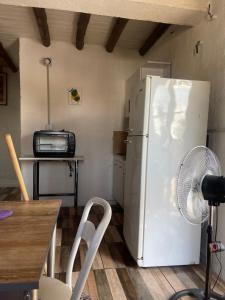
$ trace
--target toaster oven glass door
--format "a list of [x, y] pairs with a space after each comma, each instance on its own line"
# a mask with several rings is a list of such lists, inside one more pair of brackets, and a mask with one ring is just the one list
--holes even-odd
[[36, 142], [36, 151], [39, 152], [62, 152], [67, 152], [68, 150], [68, 140], [66, 136], [54, 136], [48, 135], [50, 136], [43, 136], [37, 137]]

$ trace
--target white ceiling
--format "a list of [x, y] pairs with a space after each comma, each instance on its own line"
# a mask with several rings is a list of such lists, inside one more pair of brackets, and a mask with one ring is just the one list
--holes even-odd
[[[37, 27], [32, 8], [6, 5], [0, 4], [0, 40], [4, 45], [8, 44], [20, 37], [26, 37], [40, 39], [39, 33]], [[79, 13], [76, 13], [68, 11], [46, 9], [51, 40], [59, 40], [74, 43], [76, 31], [76, 24], [78, 19]], [[129, 21], [116, 46], [131, 49], [139, 49], [144, 41], [157, 24], [146, 21], [130, 20]], [[94, 44], [105, 45], [114, 23], [114, 18], [103, 16], [92, 15], [86, 32], [85, 41], [86, 44]]]
[[203, 20], [207, 13], [208, 4], [209, 0], [135, 0], [59, 0], [0, 0], [1, 4], [22, 6], [23, 7], [40, 7], [50, 9], [54, 9], [75, 12], [80, 12], [103, 16], [120, 17], [130, 19], [150, 21], [155, 22], [190, 26], [194, 26]]

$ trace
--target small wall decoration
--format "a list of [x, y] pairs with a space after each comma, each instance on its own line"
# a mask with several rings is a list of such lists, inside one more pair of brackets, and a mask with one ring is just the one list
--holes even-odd
[[76, 105], [81, 103], [81, 89], [77, 87], [75, 88], [73, 88], [69, 89], [69, 104], [72, 105]]
[[0, 105], [7, 105], [7, 73], [1, 72], [0, 73]]

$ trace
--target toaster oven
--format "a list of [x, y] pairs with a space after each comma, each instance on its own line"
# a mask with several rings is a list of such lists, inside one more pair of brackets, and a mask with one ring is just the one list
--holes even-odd
[[42, 131], [38, 131], [34, 132], [33, 139], [33, 152], [35, 157], [66, 157], [64, 158], [72, 157], [75, 155], [75, 151], [76, 143], [75, 134], [71, 132], [63, 130], [59, 131], [40, 130]]

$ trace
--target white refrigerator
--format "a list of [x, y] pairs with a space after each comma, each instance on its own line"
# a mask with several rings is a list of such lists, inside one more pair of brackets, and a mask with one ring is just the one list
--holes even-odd
[[196, 145], [204, 145], [206, 141], [209, 97], [210, 84], [206, 82], [163, 78], [155, 76], [147, 76], [138, 86], [130, 101], [130, 108], [129, 131], [127, 142], [124, 215], [124, 237], [131, 254], [139, 266], [146, 267], [179, 265], [198, 264], [200, 253], [201, 226], [188, 224], [178, 211], [176, 203], [176, 181], [180, 162], [185, 154]]

